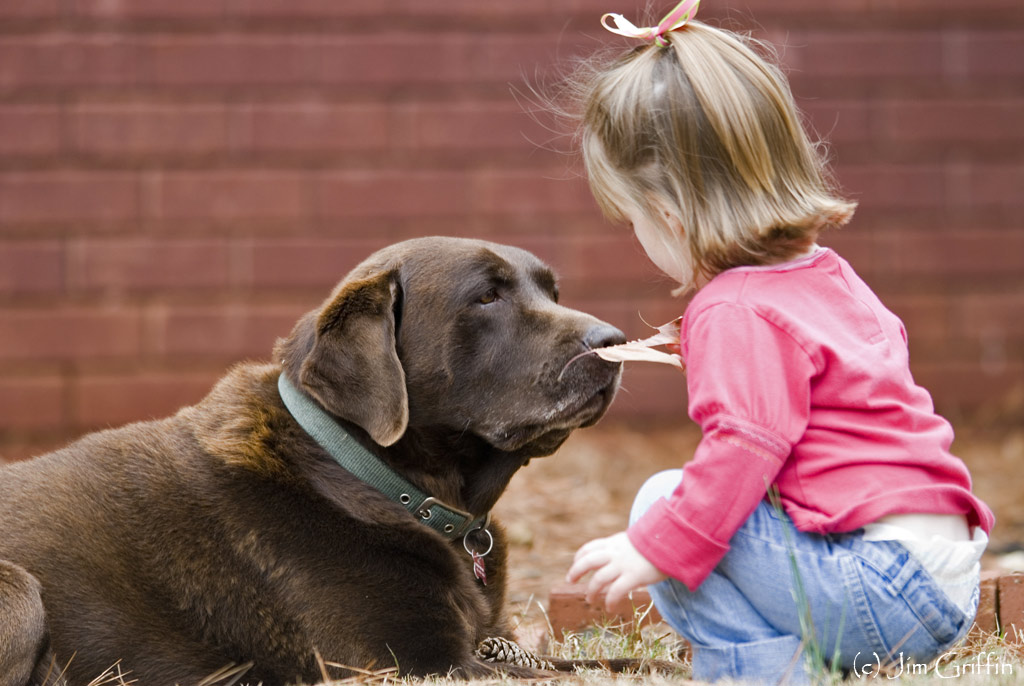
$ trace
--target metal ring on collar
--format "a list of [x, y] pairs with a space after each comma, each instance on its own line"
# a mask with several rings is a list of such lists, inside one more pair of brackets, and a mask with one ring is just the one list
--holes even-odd
[[[485, 557], [490, 553], [493, 548], [494, 542], [493, 536], [489, 530], [483, 526], [479, 527], [479, 528], [470, 530], [463, 538], [463, 545], [466, 552], [472, 556], [477, 555], [481, 557]], [[486, 551], [482, 553], [476, 553], [470, 549], [467, 539], [470, 533], [481, 529], [487, 536], [489, 540], [489, 544]]]

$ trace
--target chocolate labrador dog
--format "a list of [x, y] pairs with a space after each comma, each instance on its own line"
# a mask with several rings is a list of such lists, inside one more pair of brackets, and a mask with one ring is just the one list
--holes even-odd
[[[484, 638], [510, 635], [504, 611], [506, 546], [501, 528], [487, 515], [514, 473], [532, 458], [553, 453], [574, 429], [595, 423], [610, 405], [620, 380], [620, 366], [588, 354], [566, 368], [567, 361], [589, 349], [625, 342], [622, 332], [586, 314], [559, 305], [555, 278], [549, 268], [527, 251], [472, 239], [426, 238], [396, 244], [373, 255], [353, 270], [319, 308], [303, 317], [286, 339], [278, 341], [273, 364], [242, 364], [232, 369], [201, 402], [170, 417], [92, 434], [56, 452], [0, 470], [0, 685], [85, 684], [113, 666], [145, 686], [197, 684], [217, 671], [243, 683], [288, 684], [353, 674], [332, 665], [363, 669], [398, 668], [400, 674], [486, 676], [495, 668], [473, 654]], [[513, 666], [505, 669], [521, 677], [531, 670]]]

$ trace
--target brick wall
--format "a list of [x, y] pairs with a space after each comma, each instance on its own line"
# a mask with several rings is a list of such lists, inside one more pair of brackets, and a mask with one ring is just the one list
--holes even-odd
[[[266, 357], [275, 338], [322, 298], [343, 273], [375, 248], [405, 237], [437, 233], [485, 237], [532, 248], [562, 273], [564, 301], [608, 318], [636, 336], [644, 332], [637, 313], [655, 323], [673, 317], [678, 307], [627, 231], [601, 221], [559, 138], [526, 113], [512, 91], [550, 79], [575, 54], [622, 42], [597, 27], [600, 14], [611, 9], [635, 16], [635, 0], [206, 0], [0, 0], [0, 456], [23, 457], [87, 430], [165, 414], [197, 399], [233, 360]], [[954, 417], [1000, 399], [1024, 383], [1024, 12], [1020, 0], [748, 0], [707, 0], [701, 17], [753, 32], [779, 45], [797, 96], [817, 131], [830, 137], [839, 179], [862, 206], [853, 225], [826, 241], [843, 252], [909, 325], [915, 374]], [[684, 407], [679, 378], [666, 369], [635, 366], [615, 411], [620, 418], [677, 417]]]

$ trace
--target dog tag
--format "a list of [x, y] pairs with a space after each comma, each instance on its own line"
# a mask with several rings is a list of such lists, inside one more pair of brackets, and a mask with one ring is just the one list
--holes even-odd
[[[463, 545], [465, 550], [472, 557], [474, 575], [483, 585], [487, 585], [486, 571], [484, 559], [486, 555], [490, 554], [494, 544], [493, 536], [485, 526], [482, 526], [477, 529], [472, 530], [463, 537]], [[482, 554], [470, 548], [468, 540], [469, 533], [473, 533], [473, 531], [482, 531], [487, 537], [489, 541], [487, 549]]]
[[473, 562], [473, 569], [474, 575], [483, 585], [487, 586], [487, 581], [484, 556], [474, 551], [471, 554]]

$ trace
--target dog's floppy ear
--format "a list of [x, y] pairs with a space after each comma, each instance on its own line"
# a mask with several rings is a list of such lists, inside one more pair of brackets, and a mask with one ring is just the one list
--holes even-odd
[[320, 310], [304, 317], [278, 351], [284, 365], [298, 385], [330, 412], [365, 429], [377, 444], [390, 446], [404, 434], [409, 415], [405, 375], [396, 351], [396, 325], [394, 312], [398, 289], [396, 270], [384, 270], [373, 274], [345, 280]]

